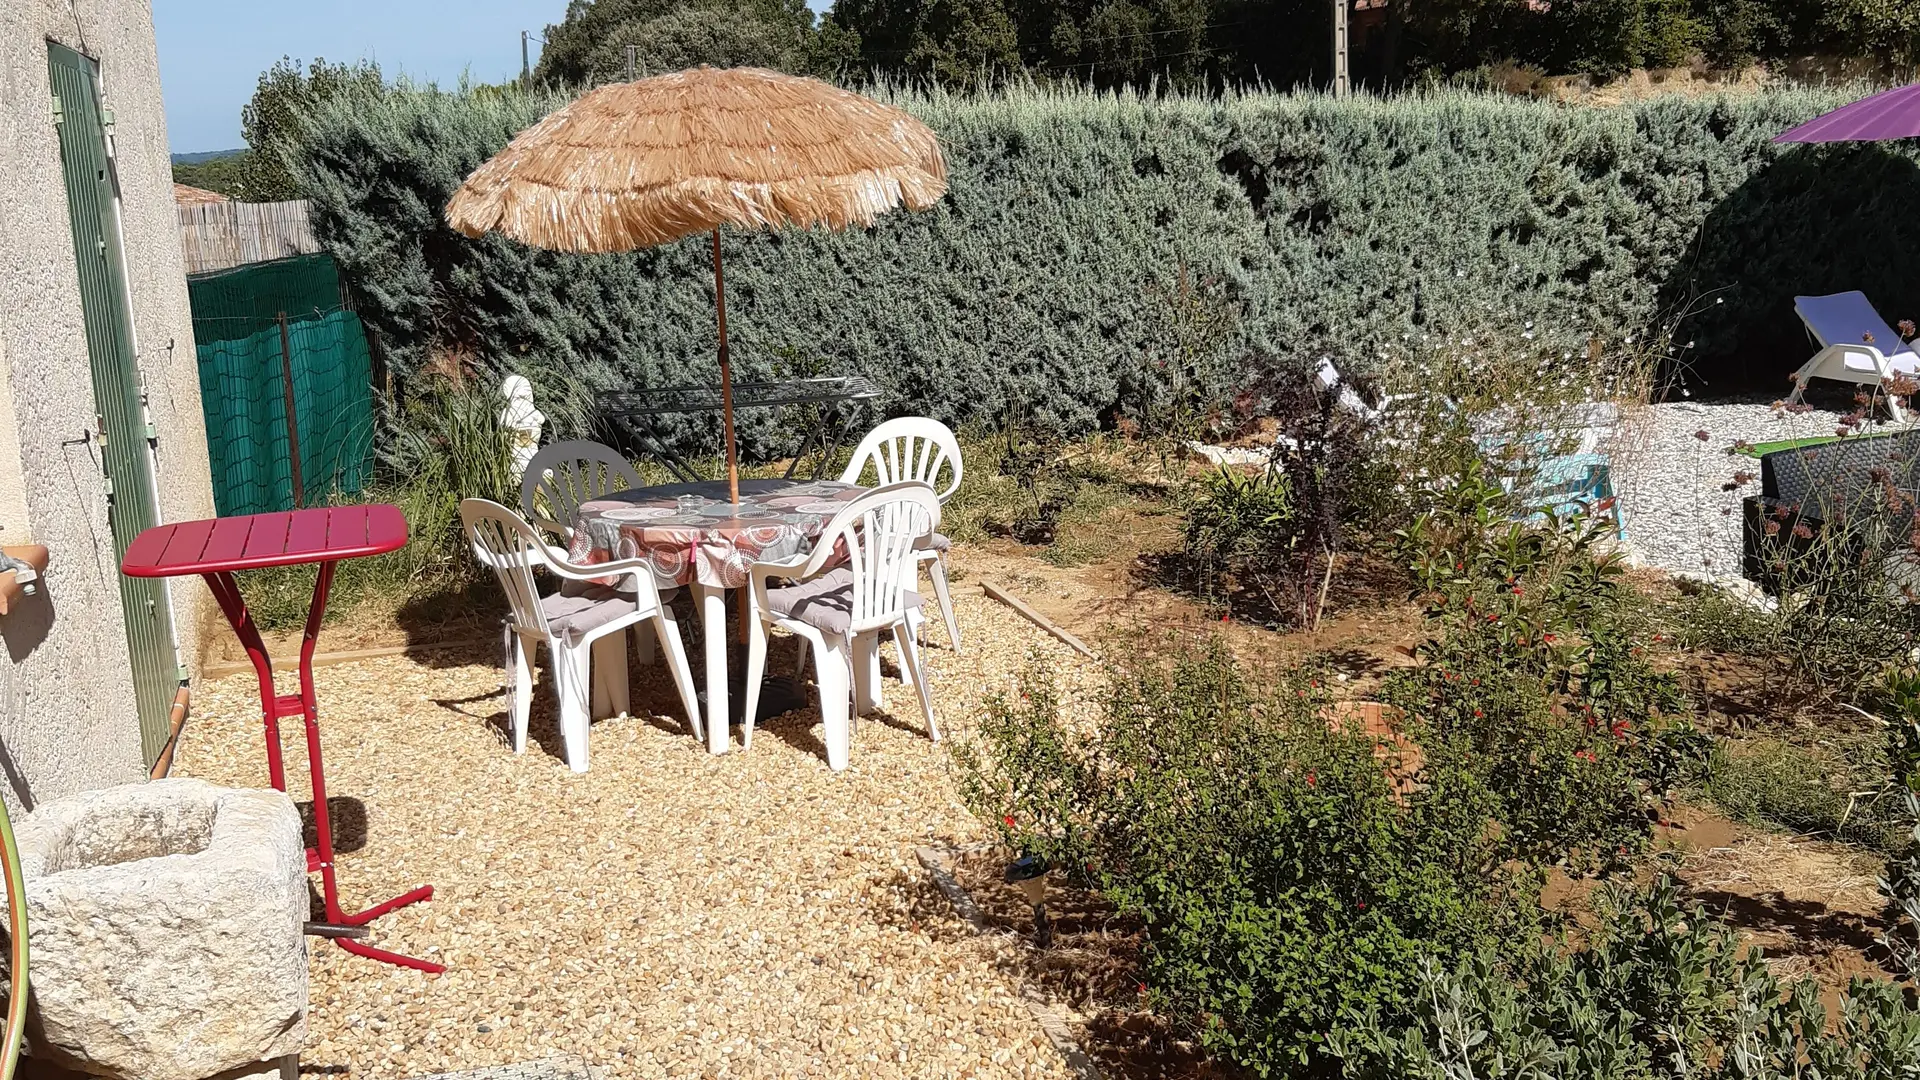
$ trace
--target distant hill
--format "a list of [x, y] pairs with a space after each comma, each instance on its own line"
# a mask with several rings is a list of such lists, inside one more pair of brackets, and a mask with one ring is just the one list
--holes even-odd
[[249, 157], [246, 151], [225, 151], [221, 152], [173, 155], [171, 171], [175, 183], [214, 192], [235, 199], [246, 201]]
[[245, 152], [244, 148], [237, 149], [188, 153], [175, 153], [171, 155], [171, 163], [175, 165], [194, 165], [239, 155]]

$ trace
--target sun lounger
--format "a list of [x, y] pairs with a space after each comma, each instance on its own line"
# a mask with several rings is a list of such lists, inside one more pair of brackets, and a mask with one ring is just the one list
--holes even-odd
[[[1884, 391], [1883, 384], [1897, 375], [1913, 376], [1920, 372], [1920, 356], [1878, 313], [1862, 292], [1853, 291], [1829, 295], [1795, 297], [1795, 308], [1809, 332], [1823, 347], [1799, 370], [1789, 402], [1799, 401], [1810, 379], [1818, 378], [1857, 383]], [[1895, 422], [1904, 421], [1903, 407], [1889, 395], [1888, 409]]]

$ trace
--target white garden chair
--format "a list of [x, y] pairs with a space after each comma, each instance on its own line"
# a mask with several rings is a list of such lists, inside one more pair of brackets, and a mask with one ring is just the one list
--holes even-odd
[[[909, 618], [922, 602], [914, 590], [921, 548], [940, 520], [939, 500], [929, 484], [911, 481], [877, 488], [849, 502], [824, 528], [810, 554], [782, 562], [757, 562], [751, 567], [752, 615], [750, 619], [743, 744], [751, 749], [770, 626], [781, 626], [813, 650], [830, 768], [838, 772], [848, 767], [853, 715], [879, 707], [878, 637], [890, 629], [898, 646], [902, 676], [915, 687], [931, 740], [940, 740], [929, 685]], [[791, 579], [795, 584], [769, 588], [770, 578]], [[845, 561], [835, 566], [837, 555], [844, 553]]]
[[616, 449], [586, 439], [554, 443], [538, 450], [525, 470], [521, 487], [521, 504], [525, 518], [570, 542], [578, 506], [614, 491], [644, 486], [632, 463]]
[[[1855, 291], [1821, 296], [1795, 296], [1795, 309], [1809, 333], [1823, 347], [1797, 371], [1788, 403], [1799, 402], [1811, 378], [1818, 378], [1855, 383], [1878, 389], [1896, 376], [1920, 376], [1920, 354], [1887, 324], [1863, 293]], [[1903, 422], [1906, 414], [1897, 400], [1887, 397], [1888, 412], [1895, 423]]]
[[[937, 500], [943, 505], [960, 487], [965, 472], [957, 438], [951, 429], [937, 420], [921, 417], [904, 417], [887, 420], [868, 433], [856, 448], [840, 481], [859, 485], [870, 464], [877, 475], [876, 487], [918, 480], [935, 488]], [[934, 531], [916, 557], [926, 564], [954, 652], [961, 652], [961, 640], [951, 600], [944, 565], [945, 554], [952, 545], [947, 536]], [[939, 480], [943, 468], [949, 475], [943, 487]]]
[[[504, 634], [510, 684], [513, 751], [524, 753], [531, 706], [531, 663], [533, 653], [543, 642], [550, 650], [565, 758], [574, 773], [588, 770], [588, 731], [592, 713], [625, 714], [630, 705], [625, 630], [648, 620], [665, 650], [670, 671], [697, 738], [704, 734], [691, 673], [672, 610], [659, 597], [648, 562], [637, 559], [582, 566], [567, 562], [512, 510], [486, 499], [465, 499], [460, 505], [461, 518], [477, 559], [495, 573], [511, 607]], [[541, 566], [571, 585], [544, 599], [537, 593], [534, 570]], [[626, 579], [621, 590], [592, 585], [592, 580], [617, 575]]]

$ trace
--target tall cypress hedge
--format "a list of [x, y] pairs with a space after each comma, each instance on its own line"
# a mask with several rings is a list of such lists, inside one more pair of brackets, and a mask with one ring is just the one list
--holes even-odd
[[[1019, 89], [988, 96], [896, 95], [941, 135], [950, 167], [951, 194], [931, 212], [890, 214], [869, 230], [725, 235], [730, 325], [741, 377], [815, 371], [864, 371], [890, 391], [889, 405], [964, 423], [1019, 415], [1063, 432], [1089, 429], [1162, 381], [1164, 366], [1201, 366], [1223, 391], [1304, 370], [1324, 355], [1355, 368], [1417, 336], [1503, 334], [1516, 353], [1644, 335], [1690, 309], [1678, 335], [1708, 383], [1777, 387], [1808, 351], [1790, 306], [1793, 294], [1864, 288], [1891, 320], [1920, 312], [1915, 152], [1900, 144], [1775, 147], [1772, 135], [1847, 99], [1841, 91], [1799, 90], [1594, 108], [1459, 93], [1385, 98], [1262, 93], [1215, 99]], [[705, 238], [621, 256], [569, 256], [450, 233], [440, 210], [462, 177], [560, 99], [534, 94], [401, 88], [318, 113], [299, 168], [313, 201], [317, 230], [334, 252], [394, 370], [405, 377], [439, 349], [457, 349], [528, 374], [549, 413], [587, 417], [592, 391], [713, 378], [712, 280]], [[746, 437], [775, 450], [764, 423]]]

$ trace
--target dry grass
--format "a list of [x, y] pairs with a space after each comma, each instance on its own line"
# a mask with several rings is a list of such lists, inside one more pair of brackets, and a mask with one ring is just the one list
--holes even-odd
[[1733, 825], [1719, 842], [1699, 847], [1685, 858], [1678, 872], [1689, 894], [1738, 929], [1744, 942], [1761, 948], [1774, 975], [1787, 982], [1814, 978], [1832, 1015], [1841, 992], [1854, 977], [1890, 978], [1886, 955], [1876, 940], [1885, 929], [1879, 917], [1883, 901], [1874, 882], [1884, 863], [1847, 845]]
[[[964, 935], [943, 903], [931, 902], [913, 848], [978, 840], [978, 828], [952, 793], [944, 749], [929, 742], [912, 719], [871, 718], [859, 726], [851, 768], [837, 777], [826, 769], [816, 712], [792, 714], [763, 725], [753, 750], [711, 758], [686, 733], [656, 669], [638, 673], [634, 707], [663, 714], [598, 722], [592, 731], [593, 771], [575, 776], [559, 760], [549, 689], [539, 685], [531, 748], [518, 758], [504, 746], [500, 670], [489, 649], [480, 654], [380, 659], [317, 672], [332, 805], [340, 834], [342, 902], [352, 910], [424, 882], [436, 886], [436, 899], [379, 920], [373, 943], [447, 963], [438, 978], [384, 966], [314, 940], [312, 1032], [304, 1067], [360, 1077], [401, 1077], [571, 1054], [623, 1076], [1056, 1076], [1063, 1072], [994, 953], [1005, 946]], [[1094, 685], [1094, 669], [1016, 616], [961, 585], [955, 592], [968, 653], [930, 649], [948, 735], [963, 735], [989, 689], [1006, 683], [1032, 649], [1083, 692]], [[263, 785], [257, 698], [245, 674], [200, 686], [176, 772], [234, 785]], [[299, 726], [282, 726], [289, 776], [305, 775]], [[915, 718], [910, 692], [889, 680], [888, 712]]]

